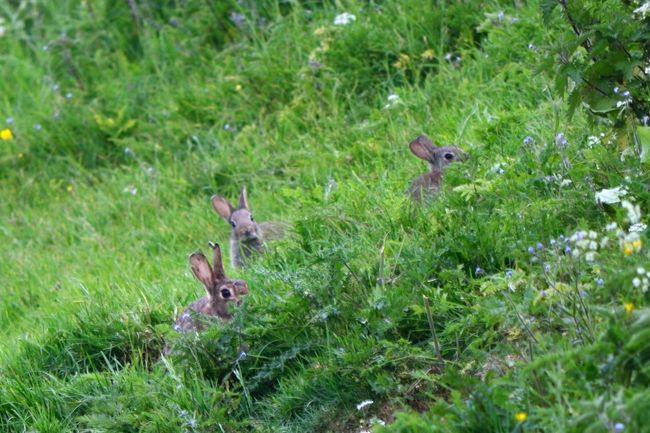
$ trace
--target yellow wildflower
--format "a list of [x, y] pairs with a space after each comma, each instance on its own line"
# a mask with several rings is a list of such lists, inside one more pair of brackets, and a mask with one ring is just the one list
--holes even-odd
[[12, 129], [6, 128], [0, 131], [0, 139], [2, 139], [4, 141], [8, 141], [12, 139], [13, 138], [13, 134], [11, 130]]
[[406, 54], [400, 54], [399, 56], [399, 60], [398, 60], [392, 65], [395, 67], [399, 69], [405, 68], [408, 64], [410, 60], [410, 57]]
[[629, 302], [625, 302], [627, 303], [624, 303], [624, 308], [626, 313], [629, 314], [634, 310], [634, 304]]
[[326, 32], [326, 28], [324, 27], [320, 27], [316, 29], [315, 29], [313, 33], [316, 37], [317, 36], [324, 34]]
[[68, 185], [66, 189], [67, 191], [67, 192], [71, 193], [73, 191], [73, 187], [72, 185]]
[[528, 415], [526, 412], [520, 411], [515, 414], [514, 417], [517, 422], [523, 422], [527, 419]]
[[235, 86], [235, 90], [239, 92], [240, 91], [242, 90], [242, 86], [239, 84], [238, 84]]
[[18, 154], [18, 159], [22, 159], [24, 156], [24, 155], [22, 152]]
[[623, 246], [623, 253], [627, 256], [631, 255], [634, 251], [633, 252], [632, 244], [625, 242]]
[[633, 246], [635, 250], [639, 251], [641, 249], [642, 245], [642, 241], [639, 239], [636, 240], [632, 242], [632, 246]]
[[431, 49], [427, 49], [421, 54], [421, 58], [427, 60], [431, 60], [434, 56], [434, 51]]

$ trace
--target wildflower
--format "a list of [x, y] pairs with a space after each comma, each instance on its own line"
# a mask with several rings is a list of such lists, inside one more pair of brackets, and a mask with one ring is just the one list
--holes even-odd
[[630, 97], [630, 92], [628, 91], [624, 91], [622, 95], [627, 98]]
[[628, 216], [628, 220], [633, 224], [640, 223], [641, 213], [639, 205], [635, 205], [630, 202], [626, 200], [621, 201], [621, 206], [627, 210]]
[[244, 360], [247, 358], [247, 352], [242, 350], [239, 354], [237, 360], [237, 362]]
[[639, 233], [643, 232], [647, 229], [647, 225], [643, 223], [636, 223], [632, 225], [628, 230], [631, 233]]
[[624, 304], [624, 309], [627, 314], [630, 314], [634, 309], [635, 308], [633, 303], [627, 302], [625, 303]]
[[123, 192], [130, 194], [135, 196], [137, 193], [137, 188], [131, 184], [123, 189]]
[[11, 117], [7, 117], [6, 120], [5, 119], [7, 125], [11, 125], [15, 122], [14, 121], [13, 117], [9, 116]]
[[[623, 423], [619, 422], [615, 424], [614, 425], [614, 432], [616, 433], [620, 433], [624, 431], [625, 426]], [[650, 5], [650, 3], [645, 4], [648, 5]]]
[[545, 265], [544, 263], [544, 270], [546, 273], [550, 272], [551, 268], [550, 264], [546, 263]]
[[581, 298], [585, 298], [587, 296], [587, 292], [585, 290], [581, 289], [580, 291], [579, 289], [579, 295]]
[[598, 249], [598, 245], [597, 242], [592, 240], [593, 241], [589, 241], [588, 248], [593, 251], [597, 250]]
[[612, 223], [606, 225], [605, 230], [607, 231], [611, 231], [616, 229], [617, 228], [617, 224], [616, 222], [612, 222]]
[[540, 242], [539, 244], [538, 242], [536, 246], [537, 250], [542, 250], [544, 247], [542, 243]]
[[646, 270], [642, 267], [638, 267], [636, 270], [636, 271], [638, 275], [642, 275], [646, 273]]
[[357, 410], [361, 410], [366, 407], [374, 403], [374, 401], [372, 400], [365, 400], [356, 405]]
[[475, 275], [483, 275], [484, 273], [483, 269], [478, 266], [477, 266], [475, 270]]
[[566, 147], [568, 143], [568, 141], [562, 131], [555, 136], [555, 143], [557, 147], [561, 149]]
[[528, 415], [526, 412], [520, 411], [515, 414], [514, 417], [517, 422], [523, 422], [527, 419]]
[[628, 256], [632, 254], [633, 253], [633, 249], [631, 244], [627, 242], [625, 242], [623, 246], [623, 251], [624, 255]]
[[338, 15], [337, 15], [333, 23], [338, 26], [347, 25], [355, 21], [356, 21], [356, 16], [350, 13], [346, 12], [343, 13]]
[[537, 46], [535, 44], [531, 43], [529, 43], [528, 48], [530, 50], [536, 51], [537, 50]]
[[546, 290], [542, 290], [541, 292], [540, 290], [540, 296], [544, 298], [548, 296], [548, 294]]
[[555, 239], [551, 239], [549, 243], [551, 246], [551, 247], [555, 246], [556, 242], [556, 240]]
[[410, 57], [407, 54], [401, 53], [398, 60], [394, 63], [393, 62], [393, 66], [399, 69], [401, 69], [407, 66], [410, 61]]
[[641, 249], [642, 245], [642, 241], [639, 239], [636, 240], [632, 242], [632, 246], [635, 250], [639, 251]]
[[567, 253], [567, 255], [570, 254], [571, 254], [572, 250], [569, 246], [567, 246], [564, 251], [566, 255]]
[[69, 100], [72, 99], [73, 96], [71, 92], [68, 92], [65, 94], [65, 98]]
[[637, 288], [640, 287], [641, 283], [641, 282], [640, 278], [636, 277], [632, 280], [632, 283], [633, 287]]
[[530, 136], [526, 136], [523, 141], [523, 144], [527, 146], [529, 146], [533, 144], [534, 143], [534, 139]]
[[421, 58], [427, 60], [429, 60], [433, 58], [434, 56], [434, 51], [431, 49], [427, 49], [421, 54]]
[[24, 155], [21, 151], [20, 154], [19, 152], [17, 156], [18, 158], [19, 159], [23, 159]]
[[51, 87], [53, 92], [58, 92], [60, 88], [58, 84], [54, 83], [56, 84], [51, 85], [53, 86]]
[[130, 148], [129, 147], [125, 147], [123, 153], [127, 156], [135, 156], [135, 155], [134, 151]]
[[612, 204], [617, 203], [621, 201], [621, 197], [627, 195], [627, 191], [625, 187], [621, 186], [609, 189], [604, 189], [600, 191], [595, 194], [595, 199], [597, 203], [601, 203]]
[[40, 123], [37, 123], [33, 125], [34, 130], [38, 132], [39, 131], [41, 131], [42, 127]]
[[529, 246], [531, 247], [528, 247], [528, 251], [530, 254], [534, 254], [535, 252], [535, 248], [533, 246]]
[[4, 141], [8, 141], [12, 139], [13, 138], [13, 134], [11, 130], [12, 129], [6, 128], [0, 131], [0, 139], [2, 139]]
[[596, 285], [599, 286], [603, 286], [604, 284], [604, 280], [602, 278], [598, 278], [597, 280], [596, 278]]
[[512, 278], [513, 274], [513, 271], [511, 270], [507, 270], [506, 273], [507, 278]]
[[246, 17], [242, 14], [233, 11], [233, 12], [230, 13], [229, 18], [235, 25], [240, 26], [244, 24], [246, 19]]
[[71, 193], [73, 191], [73, 187], [72, 185], [68, 185], [66, 189], [67, 191], [67, 192]]
[[620, 92], [620, 88], [617, 86], [613, 88], [613, 92], [616, 94], [618, 94]]
[[589, 147], [593, 147], [595, 145], [600, 144], [600, 138], [596, 136], [589, 136], [588, 139], [588, 145]]
[[585, 259], [587, 262], [591, 262], [595, 261], [596, 253], [592, 251], [590, 251], [585, 254]]
[[235, 87], [235, 90], [238, 92], [242, 90], [242, 86], [239, 84], [238, 83]]

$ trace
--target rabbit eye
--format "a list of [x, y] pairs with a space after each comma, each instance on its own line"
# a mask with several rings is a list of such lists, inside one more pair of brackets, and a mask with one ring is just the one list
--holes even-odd
[[445, 159], [449, 160], [453, 160], [454, 159], [454, 155], [450, 153], [447, 153], [444, 155]]
[[231, 293], [229, 289], [225, 288], [223, 289], [221, 289], [221, 294], [224, 299], [229, 299], [231, 297]]
[[250, 217], [251, 221], [254, 221], [254, 219], [252, 215]]
[[231, 220], [230, 223], [230, 225], [234, 228], [236, 226], [235, 222]]

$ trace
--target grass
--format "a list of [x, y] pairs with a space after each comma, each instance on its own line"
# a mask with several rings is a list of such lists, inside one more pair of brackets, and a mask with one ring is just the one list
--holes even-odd
[[[3, 431], [197, 432], [202, 431], [462, 432], [559, 431], [648, 431], [650, 407], [648, 356], [648, 296], [636, 268], [649, 265], [645, 230], [628, 255], [624, 237], [633, 222], [622, 205], [596, 203], [595, 192], [624, 184], [647, 222], [648, 178], [646, 167], [610, 142], [607, 126], [593, 126], [580, 113], [568, 120], [566, 103], [549, 91], [549, 78], [537, 73], [539, 50], [564, 23], [559, 15], [545, 28], [538, 2], [289, 2], [148, 2], [67, 2], [13, 2], [0, 6], [5, 31], [0, 40], [5, 79], [0, 82], [0, 115], [15, 138], [0, 142], [0, 239], [2, 295], [0, 302], [0, 426]], [[228, 272], [247, 281], [252, 290], [231, 323], [215, 326], [200, 335], [178, 335], [171, 328], [175, 315], [204, 293], [186, 264], [188, 255], [213, 240], [226, 244], [230, 228], [209, 207], [212, 193], [233, 197], [245, 183], [256, 219], [290, 221], [293, 233], [246, 269]], [[447, 170], [443, 189], [433, 203], [415, 207], [403, 194], [411, 179], [427, 169], [408, 149], [407, 142], [423, 132], [439, 143], [458, 143], [472, 158]], [[580, 230], [597, 233], [595, 259], [587, 260], [589, 242], [560, 240]], [[333, 26], [334, 17], [347, 10], [357, 18], [347, 26]], [[558, 132], [566, 134], [568, 146], [555, 146]], [[251, 348], [244, 360], [238, 354], [242, 342]], [[435, 348], [431, 325], [440, 344], [441, 363]], [[170, 355], [161, 354], [167, 341], [175, 346]], [[604, 229], [615, 221], [624, 234]], [[566, 245], [582, 254], [563, 253]], [[374, 403], [357, 410], [364, 399]]]

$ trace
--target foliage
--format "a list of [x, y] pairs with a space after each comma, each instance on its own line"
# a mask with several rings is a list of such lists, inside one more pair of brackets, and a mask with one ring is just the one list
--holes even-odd
[[[591, 116], [549, 93], [549, 77], [536, 73], [545, 41], [558, 41], [557, 49], [577, 43], [559, 7], [549, 8], [544, 22], [538, 1], [345, 1], [94, 1], [10, 1], [0, 5], [0, 51], [5, 64], [0, 103], [0, 292], [0, 431], [214, 432], [400, 432], [649, 431], [649, 355], [648, 175], [643, 162], [616, 145], [621, 136], [616, 112], [599, 113], [610, 123], [594, 122]], [[245, 183], [256, 220], [288, 221], [292, 232], [241, 271], [227, 266], [228, 275], [246, 280], [251, 290], [228, 323], [216, 323], [203, 333], [177, 334], [172, 328], [173, 318], [204, 291], [188, 269], [187, 255], [215, 240], [226, 246], [230, 227], [211, 210], [208, 197], [217, 193], [233, 198]], [[408, 142], [424, 132], [437, 143], [455, 143], [472, 155], [468, 161], [446, 167], [442, 189], [432, 202], [417, 207], [403, 195], [410, 181], [427, 168], [408, 151]], [[633, 6], [611, 1], [612, 31], [621, 42], [635, 39], [646, 21], [623, 17]], [[602, 77], [636, 94], [620, 120], [647, 104], [643, 79], [623, 80], [627, 60]], [[607, 14], [585, 0], [575, 19], [602, 21]], [[603, 72], [588, 56], [571, 67], [584, 76]], [[566, 83], [568, 65], [555, 66], [549, 53], [547, 69]], [[598, 26], [588, 32], [594, 46], [612, 33]]]
[[619, 142], [622, 147], [629, 143], [642, 152], [642, 158], [645, 162], [650, 144], [646, 137], [650, 113], [650, 23], [648, 3], [616, 0], [598, 1], [584, 0], [576, 1], [554, 0], [543, 0], [541, 6], [546, 24], [561, 19], [564, 23], [561, 31], [547, 38], [545, 57], [541, 63], [542, 67], [554, 80], [556, 90], [562, 95], [567, 95], [570, 113], [580, 107], [585, 107], [595, 120], [614, 126], [620, 132]]

